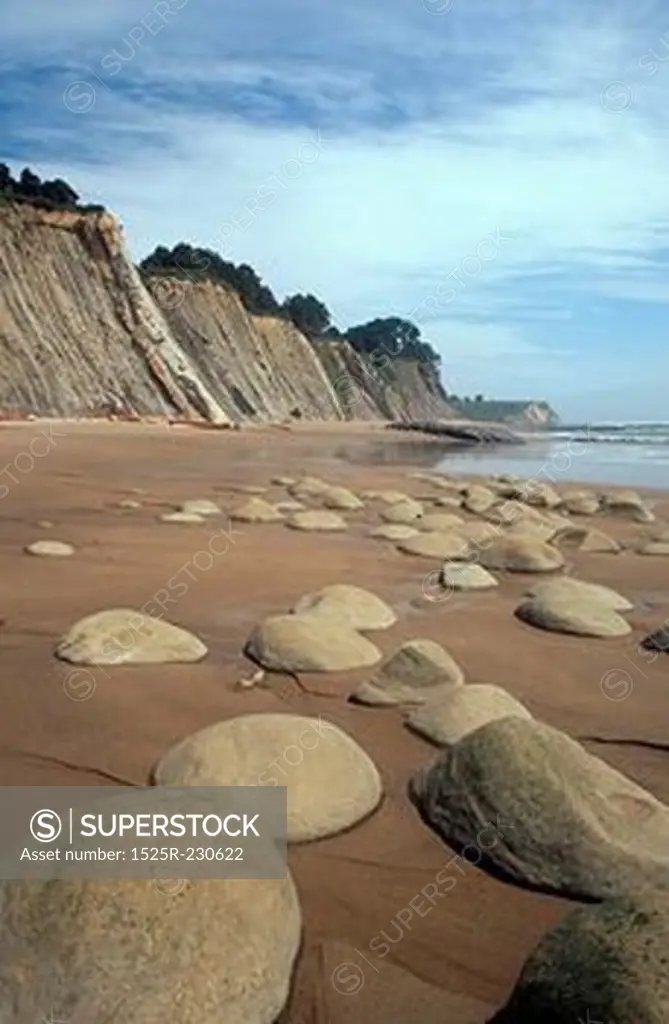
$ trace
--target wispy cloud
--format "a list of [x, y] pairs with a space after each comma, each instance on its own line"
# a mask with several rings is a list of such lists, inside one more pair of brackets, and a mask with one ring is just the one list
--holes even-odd
[[[654, 0], [566, 3], [477, 0], [343, 0], [339, 5], [288, 0], [278, 7], [262, 0], [250, 7], [239, 0], [166, 0], [143, 5], [117, 0], [83, 8], [69, 0], [54, 7], [45, 0], [27, 0], [3, 22], [5, 102], [10, 108], [5, 158], [68, 178], [92, 200], [107, 202], [121, 217], [134, 255], [184, 239], [254, 264], [278, 294], [305, 288], [323, 296], [341, 324], [388, 313], [408, 316], [437, 293], [422, 333], [441, 350], [449, 388], [510, 396], [547, 395], [569, 415], [603, 415], [617, 401], [623, 416], [664, 414], [652, 382], [667, 371], [669, 224], [667, 101], [669, 97], [669, 19]], [[498, 229], [509, 239], [493, 259], [476, 264], [477, 246]], [[604, 357], [607, 410], [601, 404]]]

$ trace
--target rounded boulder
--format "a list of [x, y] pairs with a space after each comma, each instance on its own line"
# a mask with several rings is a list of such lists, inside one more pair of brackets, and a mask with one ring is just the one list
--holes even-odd
[[349, 828], [373, 812], [382, 800], [383, 788], [379, 773], [374, 763], [357, 742], [335, 725], [325, 719], [282, 714], [259, 713], [237, 717], [207, 727], [181, 741], [164, 756], [153, 771], [156, 784], [170, 786], [287, 786], [288, 842], [303, 842], [331, 836]]

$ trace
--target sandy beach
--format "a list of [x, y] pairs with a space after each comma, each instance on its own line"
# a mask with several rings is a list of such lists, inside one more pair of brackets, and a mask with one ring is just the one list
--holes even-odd
[[[297, 532], [278, 524], [207, 523], [190, 526], [158, 522], [158, 516], [189, 498], [211, 498], [227, 512], [244, 497], [234, 488], [266, 485], [277, 475], [311, 473], [355, 489], [397, 488], [418, 498], [428, 496], [425, 484], [410, 475], [438, 464], [446, 448], [437, 441], [385, 434], [379, 426], [263, 427], [221, 432], [155, 425], [33, 422], [0, 427], [1, 502], [0, 535], [2, 645], [0, 743], [0, 779], [3, 785], [106, 785], [119, 778], [143, 786], [155, 761], [177, 740], [212, 722], [250, 712], [279, 711], [326, 717], [354, 737], [375, 761], [382, 775], [386, 798], [375, 814], [345, 834], [289, 850], [304, 917], [304, 944], [283, 1024], [393, 1024], [416, 1018], [423, 1024], [482, 1024], [503, 1003], [539, 937], [574, 904], [497, 881], [472, 865], [453, 867], [454, 887], [425, 914], [398, 915], [455, 856], [421, 821], [405, 793], [410, 775], [435, 759], [435, 749], [405, 728], [396, 711], [351, 705], [346, 698], [370, 670], [299, 677], [270, 675], [254, 689], [240, 690], [234, 685], [253, 668], [242, 654], [243, 644], [260, 618], [288, 610], [301, 595], [333, 583], [354, 583], [378, 594], [399, 613], [397, 625], [373, 638], [387, 655], [407, 638], [431, 638], [448, 649], [472, 682], [496, 683], [521, 700], [533, 715], [565, 731], [665, 802], [669, 799], [669, 775], [665, 750], [669, 703], [664, 655], [652, 661], [637, 652], [638, 641], [663, 622], [669, 610], [667, 558], [635, 554], [567, 554], [572, 575], [615, 588], [634, 602], [629, 637], [604, 640], [555, 635], [522, 624], [512, 614], [531, 579], [502, 573], [498, 590], [438, 598], [426, 576], [439, 566], [366, 536], [379, 517], [376, 505], [346, 515], [350, 530], [337, 536]], [[53, 657], [54, 645], [78, 618], [109, 607], [146, 608], [178, 572], [186, 590], [165, 611], [166, 618], [200, 636], [211, 652], [201, 664], [74, 669]], [[669, 522], [669, 494], [647, 492], [657, 520], [652, 526], [611, 515], [603, 528], [628, 548], [645, 541]], [[65, 541], [77, 549], [71, 559], [27, 557], [23, 547], [45, 537]], [[383, 931], [393, 938], [386, 956], [378, 956]], [[285, 488], [270, 487], [268, 500], [286, 500]], [[216, 532], [222, 538], [211, 557], [210, 537]], [[139, 508], [120, 507], [130, 498]]]

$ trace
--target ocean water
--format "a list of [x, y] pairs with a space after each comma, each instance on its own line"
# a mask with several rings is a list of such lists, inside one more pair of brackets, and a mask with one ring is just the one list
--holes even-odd
[[636, 422], [565, 426], [553, 431], [524, 435], [527, 444], [516, 447], [499, 446], [493, 448], [461, 449], [445, 455], [438, 463], [438, 469], [446, 473], [452, 472], [478, 474], [507, 473], [548, 482], [573, 481], [669, 489], [669, 423], [640, 423]]

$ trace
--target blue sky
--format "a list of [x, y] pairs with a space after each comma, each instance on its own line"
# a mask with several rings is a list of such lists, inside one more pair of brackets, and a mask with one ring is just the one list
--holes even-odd
[[379, 315], [400, 315], [419, 321], [425, 338], [441, 352], [447, 389], [503, 397], [548, 397], [566, 419], [669, 418], [669, 9], [654, 0], [339, 0], [335, 5], [321, 0], [97, 0], [87, 7], [78, 0], [10, 0], [0, 42], [2, 145], [0, 156], [17, 171], [27, 163], [44, 176], [65, 176], [87, 200], [105, 202], [119, 217], [136, 260], [158, 245], [188, 241], [215, 249], [236, 262], [250, 262], [278, 294], [311, 290], [326, 302], [340, 327]]

